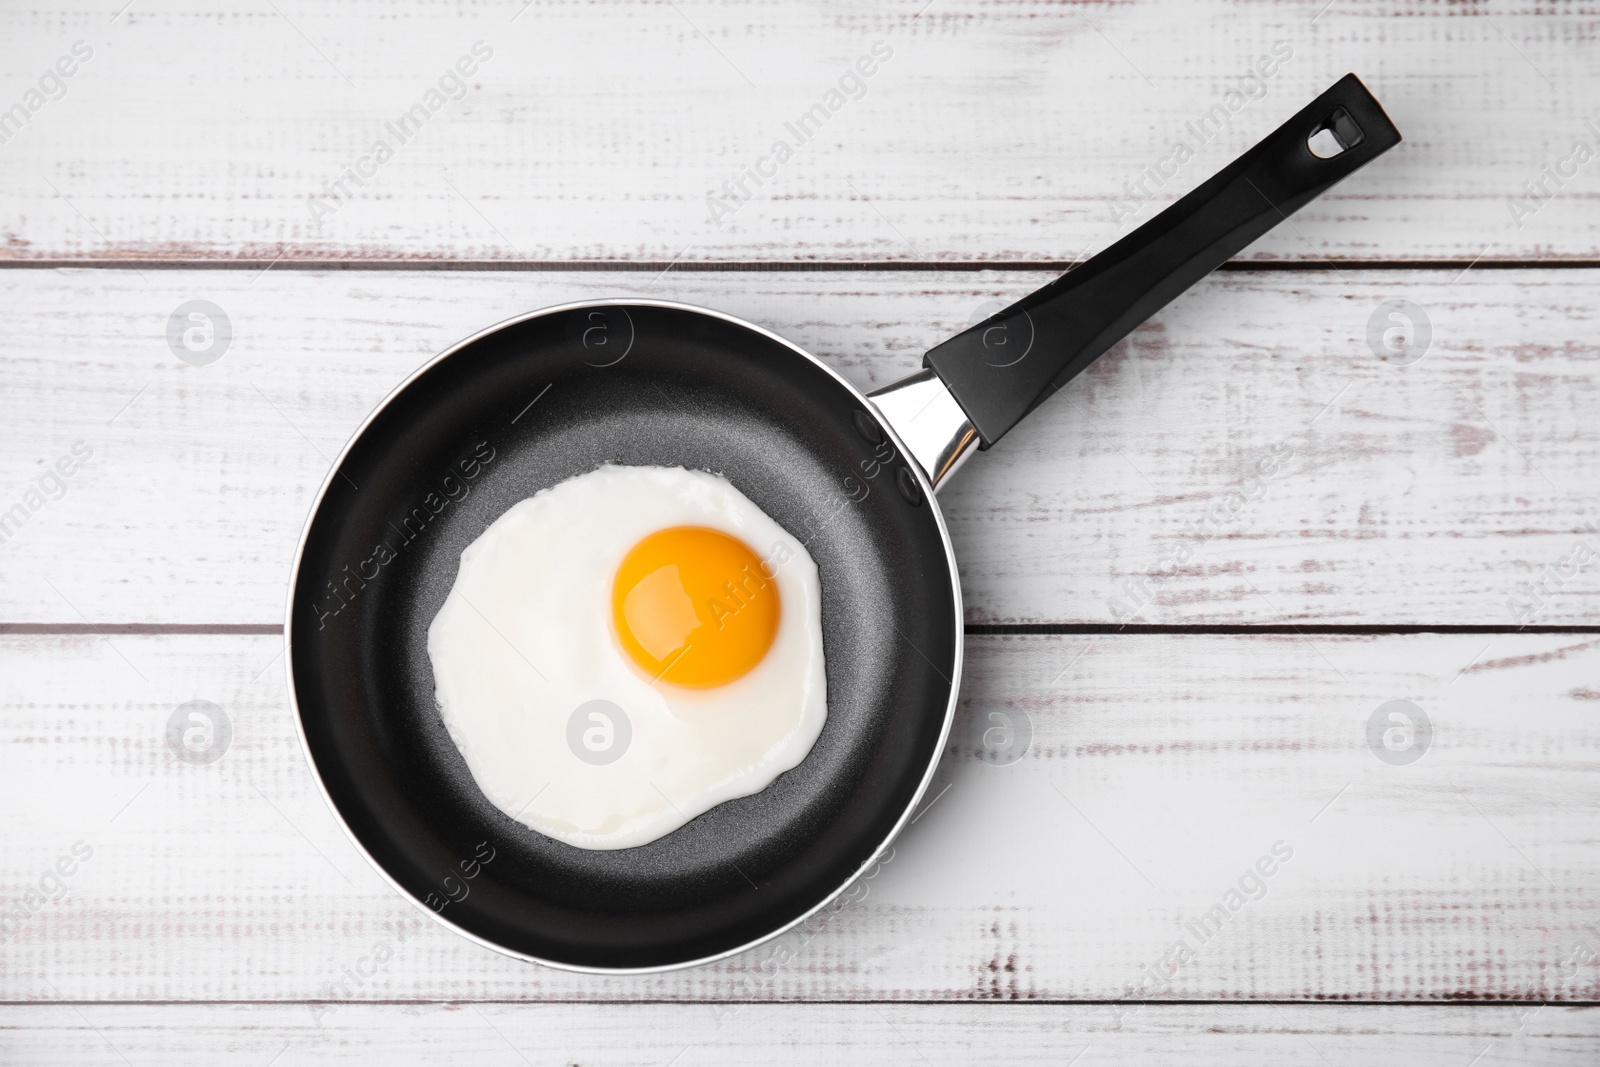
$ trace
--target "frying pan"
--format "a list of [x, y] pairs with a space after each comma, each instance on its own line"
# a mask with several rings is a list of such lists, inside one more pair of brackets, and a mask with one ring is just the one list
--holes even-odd
[[[1162, 306], [1316, 196], [1401, 140], [1379, 104], [1352, 73], [1243, 156], [1112, 247], [1027, 298], [930, 350], [922, 372], [867, 397], [801, 348], [762, 328], [710, 310], [645, 300], [574, 304], [537, 311], [490, 328], [438, 356], [398, 387], [358, 429], [323, 484], [299, 544], [286, 619], [290, 692], [307, 758], [334, 812], [367, 858], [405, 897], [465, 936], [513, 956], [575, 970], [645, 972], [702, 963], [743, 950], [798, 923], [836, 897], [889, 845], [927, 786], [947, 741], [961, 674], [963, 621], [956, 564], [934, 492], [973, 451], [989, 449], [1026, 414]], [[425, 633], [454, 583], [462, 550], [515, 502], [605, 463], [683, 467], [720, 473], [806, 546], [820, 571], [828, 717], [806, 759], [758, 794], [726, 802], [646, 846], [609, 851], [582, 850], [539, 834], [498, 811], [477, 788], [437, 709]], [[1338, 151], [1326, 159], [1307, 146], [1316, 134]]]

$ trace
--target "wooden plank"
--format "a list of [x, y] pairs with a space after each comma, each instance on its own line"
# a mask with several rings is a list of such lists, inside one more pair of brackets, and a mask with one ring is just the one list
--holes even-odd
[[[962, 564], [969, 623], [1593, 624], [1600, 577], [1575, 551], [1593, 541], [1599, 350], [1592, 297], [1600, 270], [1220, 272], [1175, 303], [958, 476], [943, 501]], [[0, 623], [273, 624], [280, 619], [292, 549], [317, 486], [347, 436], [386, 392], [435, 352], [498, 319], [557, 301], [648, 295], [714, 306], [779, 329], [867, 389], [895, 380], [993, 298], [1018, 296], [1049, 278], [1045, 273], [568, 273], [131, 271], [1, 271], [0, 512], [20, 502], [76, 440], [94, 451], [57, 501], [49, 478], [26, 525], [0, 547], [7, 601]], [[164, 339], [169, 314], [197, 297], [221, 304], [233, 326], [231, 348], [207, 367], [180, 362]], [[1393, 298], [1418, 304], [1431, 319], [1431, 350], [1409, 367], [1380, 362], [1367, 342], [1368, 322]]]
[[470, 1062], [615, 1064], [674, 1063], [689, 1067], [761, 1064], [934, 1065], [987, 1061], [1028, 1064], [1181, 1062], [1185, 1064], [1274, 1067], [1285, 1062], [1458, 1067], [1480, 1055], [1485, 1064], [1590, 1065], [1600, 1028], [1600, 1009], [1527, 1006], [1464, 1010], [1460, 1007], [1260, 1005], [1151, 1005], [1120, 1019], [1103, 1005], [749, 1005], [719, 1024], [718, 1005], [493, 1005], [431, 1004], [311, 1006], [282, 1004], [29, 1006], [0, 1008], [0, 1028], [10, 1062], [21, 1064], [282, 1064], [434, 1064]]
[[[1328, 637], [1179, 635], [972, 637], [956, 738], [922, 810], [855, 903], [836, 909], [771, 945], [709, 967], [643, 978], [570, 975], [506, 959], [436, 926], [381, 882], [343, 837], [308, 778], [285, 705], [276, 637], [191, 636], [0, 637], [0, 802], [14, 830], [0, 861], [7, 919], [0, 1001], [379, 1000], [1212, 1000], [1468, 1002], [1600, 1000], [1600, 798], [1595, 720], [1600, 641], [1561, 635]], [[194, 699], [214, 702], [231, 725], [231, 745], [211, 764], [180, 762], [165, 740], [174, 710]], [[1414, 701], [1433, 725], [1418, 761], [1394, 766], [1368, 749], [1368, 719], [1390, 700]], [[975, 733], [1000, 727], [998, 712], [1032, 740], [1017, 762], [976, 756]]]
[[[1408, 139], [1395, 153], [1259, 243], [1248, 256], [1287, 261], [1600, 257], [1596, 165], [1571, 162], [1574, 141], [1600, 146], [1592, 41], [1600, 28], [1596, 4], [1496, 6], [1494, 12], [1396, 0], [1308, 0], [1290, 5], [1234, 0], [1069, 4], [975, 0], [753, 6], [731, 0], [401, 5], [393, 0], [322, 6], [291, 2], [232, 12], [191, 1], [110, 12], [94, 4], [42, 5], [16, 11], [0, 50], [7, 81], [0, 104], [35, 108], [22, 127], [5, 127], [6, 208], [0, 227], [0, 254], [10, 258], [253, 257], [699, 261], [1059, 261], [1107, 244], [1131, 222], [1201, 181], [1351, 69], [1367, 79]], [[740, 179], [750, 195], [727, 218], [709, 200]], [[788, 128], [819, 103], [827, 119], [805, 133]], [[34, 85], [62, 57], [75, 69], [71, 78]], [[863, 57], [875, 72], [832, 98]], [[390, 127], [416, 105], [427, 118], [402, 133]], [[772, 164], [777, 139], [789, 141], [794, 158]], [[755, 167], [770, 175], [758, 189], [740, 175]], [[78, 64], [70, 50], [80, 40], [93, 56]], [[1172, 174], [1154, 185], [1146, 167]]]

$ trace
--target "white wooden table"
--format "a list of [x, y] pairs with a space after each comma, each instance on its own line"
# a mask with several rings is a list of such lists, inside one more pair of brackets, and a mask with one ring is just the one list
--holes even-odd
[[[1600, 10], [1592, 4], [1435, 6], [1406, 0], [780, 3], [716, 0], [188, 3], [8, 4], [0, 37], [0, 516], [0, 811], [0, 1063], [608, 1063], [1595, 1063], [1600, 1057], [1600, 505], [1600, 161], [1575, 158], [1574, 141], [1600, 151]], [[496, 319], [561, 300], [646, 294], [714, 306], [778, 329], [865, 386], [893, 380], [990, 300], [1022, 294], [1153, 214], [1351, 69], [1364, 76], [1408, 140], [1172, 305], [958, 478], [945, 500], [962, 564], [969, 629], [961, 730], [999, 709], [1032, 729], [1027, 755], [1009, 766], [947, 758], [926, 806], [858, 901], [789, 938], [786, 961], [763, 949], [710, 967], [647, 978], [578, 977], [504, 959], [423, 920], [349, 846], [310, 781], [285, 703], [280, 619], [294, 539], [331, 456], [380, 397], [429, 355]], [[167, 320], [191, 299], [221, 307], [232, 339], [208, 365], [177, 358]], [[167, 740], [176, 708], [211, 701], [232, 739], [213, 763], [183, 762]], [[1432, 335], [1420, 360], [1378, 359], [1368, 333], [1392, 299], [1420, 308]], [[1368, 720], [1397, 699], [1428, 717], [1408, 764], [1381, 759]], [[739, 203], [737, 179], [833, 88], [841, 103]], [[1195, 154], [1163, 188], [1134, 186], [1182, 138]], [[1187, 545], [1193, 557], [1131, 604], [1126, 585]], [[881, 41], [871, 77], [840, 80]], [[1277, 475], [1250, 478], [1267, 455], [1287, 456]], [[1196, 137], [1214, 105], [1229, 122]]]

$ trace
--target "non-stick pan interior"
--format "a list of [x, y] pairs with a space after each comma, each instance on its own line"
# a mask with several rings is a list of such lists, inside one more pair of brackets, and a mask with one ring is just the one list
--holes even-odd
[[[364, 849], [402, 889], [469, 933], [514, 953], [578, 968], [666, 967], [734, 950], [794, 921], [838, 890], [892, 834], [937, 756], [958, 663], [959, 623], [949, 551], [932, 504], [900, 470], [910, 461], [869, 440], [877, 423], [853, 391], [788, 344], [732, 320], [684, 308], [633, 304], [559, 310], [497, 329], [437, 361], [389, 400], [352, 443], [321, 498], [306, 534], [290, 607], [291, 670], [298, 710], [311, 758], [333, 805]], [[546, 838], [503, 815], [482, 796], [440, 720], [426, 647], [426, 629], [453, 585], [461, 551], [507, 508], [538, 491], [606, 463], [679, 466], [721, 473], [806, 546], [821, 572], [828, 723], [808, 758], [761, 793], [722, 804], [654, 843], [634, 849], [589, 852]]]

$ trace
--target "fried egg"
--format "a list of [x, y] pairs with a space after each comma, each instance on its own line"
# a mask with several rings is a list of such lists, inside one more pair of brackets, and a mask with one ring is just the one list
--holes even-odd
[[428, 629], [428, 647], [441, 717], [480, 789], [499, 810], [542, 834], [585, 849], [621, 849], [653, 842], [724, 801], [759, 792], [805, 759], [826, 721], [820, 577], [807, 549], [724, 478], [698, 470], [607, 465], [549, 488], [513, 506], [463, 551], [455, 585]]

